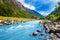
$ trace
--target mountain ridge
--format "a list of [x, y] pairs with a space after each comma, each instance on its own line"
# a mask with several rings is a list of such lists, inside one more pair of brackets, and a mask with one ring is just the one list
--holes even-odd
[[0, 0], [0, 13], [1, 15], [0, 16], [6, 16], [10, 17], [10, 16], [14, 17], [18, 17], [31, 18], [33, 16], [39, 17], [43, 18], [41, 17], [44, 17], [37, 12], [33, 10], [27, 8], [22, 5], [23, 4], [15, 0]]
[[[19, 17], [30, 18], [32, 16], [29, 12], [25, 11], [25, 10], [22, 4], [21, 3], [17, 4], [19, 3], [15, 0], [0, 0], [0, 16], [6, 16], [11, 17], [9, 16], [15, 17]], [[28, 17], [28, 15], [29, 15], [29, 16]]]
[[44, 17], [44, 16], [33, 10], [26, 8], [27, 11], [33, 15], [37, 17], [45, 18]]

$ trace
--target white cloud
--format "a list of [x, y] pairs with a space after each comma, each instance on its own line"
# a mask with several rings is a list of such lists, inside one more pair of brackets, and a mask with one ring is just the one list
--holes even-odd
[[60, 0], [42, 0], [44, 4], [45, 3], [54, 2], [56, 3], [60, 1]]
[[50, 14], [51, 12], [55, 10], [55, 6], [54, 8], [49, 9], [51, 10], [45, 11], [40, 11], [39, 13], [44, 16], [46, 16]]
[[50, 13], [46, 12], [40, 11], [42, 12], [39, 12], [41, 15], [46, 16]]
[[59, 2], [60, 0], [49, 0], [55, 2]]
[[24, 6], [30, 9], [35, 10], [35, 7], [31, 5], [27, 4], [23, 4]]
[[23, 4], [23, 6], [24, 6], [32, 10], [35, 10], [35, 7], [32, 5], [25, 3], [25, 0], [17, 0]]
[[[40, 6], [37, 6], [37, 7], [33, 6], [33, 4], [36, 4], [36, 2], [43, 2], [43, 4], [48, 4], [48, 3], [52, 3], [52, 5], [50, 6], [50, 9], [48, 11], [42, 11], [40, 10], [40, 11], [38, 11], [40, 14], [42, 14], [42, 15], [46, 16], [51, 13], [52, 11], [54, 11], [56, 5], [57, 5], [58, 2], [60, 1], [60, 0], [32, 0], [28, 4], [27, 3], [25, 3], [25, 0], [17, 0], [20, 1], [26, 7], [30, 9], [35, 10], [36, 8], [39, 8], [41, 5]], [[26, 1], [27, 1], [27, 0]], [[31, 3], [31, 4], [30, 4]]]
[[[49, 10], [47, 11], [40, 11], [39, 13], [44, 16], [46, 16], [50, 14], [51, 12], [55, 10], [55, 8], [56, 4], [60, 1], [60, 0], [48, 0], [50, 1], [46, 0], [45, 1], [43, 0], [43, 4], [44, 2], [45, 4], [51, 2], [49, 3], [53, 2], [55, 4], [51, 5]], [[54, 7], [53, 5], [54, 5], [55, 5]], [[46, 1], [47, 1], [47, 2], [46, 3]]]
[[25, 0], [16, 0], [22, 3], [23, 4]]

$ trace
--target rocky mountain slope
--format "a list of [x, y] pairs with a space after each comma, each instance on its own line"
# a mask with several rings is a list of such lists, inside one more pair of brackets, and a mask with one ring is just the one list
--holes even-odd
[[0, 0], [0, 16], [4, 16], [13, 17], [19, 17], [30, 18], [32, 15], [28, 12], [26, 11], [24, 6], [19, 2], [18, 2], [15, 0]]
[[29, 9], [25, 7], [19, 2], [16, 0], [0, 0], [0, 16], [4, 16], [11, 17], [20, 17], [27, 18], [31, 18], [32, 16], [41, 17], [39, 18], [44, 17], [37, 12], [33, 10]]

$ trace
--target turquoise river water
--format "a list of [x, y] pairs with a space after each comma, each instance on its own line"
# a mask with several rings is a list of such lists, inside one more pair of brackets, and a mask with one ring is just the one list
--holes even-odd
[[41, 30], [42, 32], [40, 34], [44, 34], [46, 37], [47, 38], [49, 34], [44, 31], [43, 30], [43, 26], [39, 26], [39, 22], [41, 21], [38, 20], [36, 21], [31, 21], [19, 24], [15, 24], [9, 25], [0, 26], [0, 40], [43, 40], [45, 39], [40, 36], [39, 35], [39, 34], [36, 36], [32, 36], [28, 35], [36, 31], [37, 30]]

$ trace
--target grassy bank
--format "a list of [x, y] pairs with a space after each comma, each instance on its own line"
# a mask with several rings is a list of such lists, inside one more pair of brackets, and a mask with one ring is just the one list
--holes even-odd
[[6, 19], [11, 20], [34, 20], [32, 19], [26, 18], [22, 18], [10, 17], [6, 17], [0, 16], [0, 20], [8, 20]]

